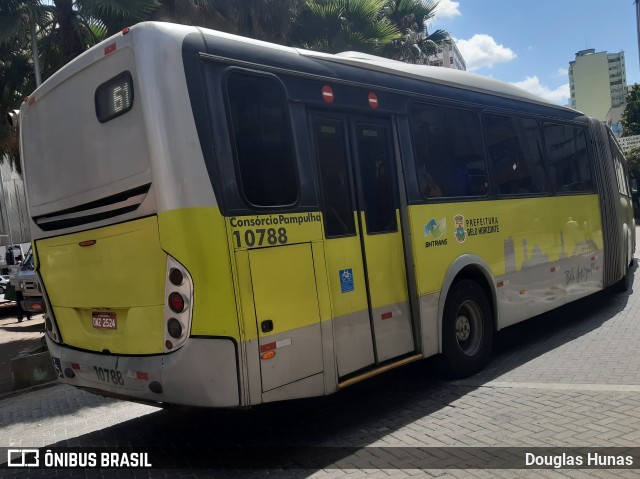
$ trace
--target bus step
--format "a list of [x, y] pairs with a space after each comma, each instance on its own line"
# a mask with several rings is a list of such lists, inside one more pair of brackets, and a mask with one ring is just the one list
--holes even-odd
[[389, 363], [375, 369], [371, 370], [359, 375], [338, 383], [338, 389], [341, 389], [363, 380], [377, 375], [398, 367], [423, 358], [423, 354], [416, 354], [402, 359], [395, 362]]

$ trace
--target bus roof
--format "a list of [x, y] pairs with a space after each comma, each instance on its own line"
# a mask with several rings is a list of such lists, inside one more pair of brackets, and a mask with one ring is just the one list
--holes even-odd
[[533, 103], [575, 113], [580, 113], [568, 107], [562, 106], [508, 83], [465, 71], [448, 68], [426, 65], [410, 64], [382, 57], [354, 51], [348, 51], [336, 54], [331, 54], [298, 48], [289, 47], [217, 31], [204, 28], [198, 28], [203, 34], [272, 49], [287, 54], [296, 54], [305, 57], [338, 63], [355, 67], [443, 85]]
[[386, 58], [354, 51], [349, 51], [332, 55], [306, 50], [298, 49], [299, 54], [315, 57], [320, 57], [326, 60], [347, 64], [378, 71], [463, 89], [531, 102], [575, 112], [575, 110], [557, 104], [508, 83], [465, 71], [437, 66], [414, 64], [410, 64]]
[[[508, 83], [472, 73], [448, 68], [425, 65], [410, 64], [360, 52], [349, 51], [336, 54], [330, 54], [275, 44], [210, 29], [160, 22], [142, 22], [131, 27], [129, 35], [139, 35], [144, 32], [155, 34], [171, 36], [178, 40], [198, 31], [208, 37], [215, 37], [229, 41], [252, 45], [263, 48], [268, 48], [276, 54], [296, 55], [303, 58], [322, 60], [393, 75], [506, 98], [524, 101], [580, 114], [571, 108], [559, 105]], [[112, 44], [123, 33], [118, 33], [88, 50], [50, 77], [36, 92], [42, 94], [83, 68], [101, 58], [106, 45]]]

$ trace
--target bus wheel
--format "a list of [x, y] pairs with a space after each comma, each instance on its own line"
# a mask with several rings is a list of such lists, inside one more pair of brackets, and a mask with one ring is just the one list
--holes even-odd
[[624, 276], [617, 282], [613, 286], [614, 291], [620, 293], [624, 293], [628, 291], [630, 285], [631, 279], [631, 268], [632, 262], [626, 268]]
[[474, 281], [465, 279], [456, 283], [449, 292], [444, 308], [443, 325], [443, 354], [445, 366], [450, 374], [455, 377], [466, 377], [479, 371], [485, 366], [490, 357], [493, 338], [493, 320], [490, 306], [483, 289]]

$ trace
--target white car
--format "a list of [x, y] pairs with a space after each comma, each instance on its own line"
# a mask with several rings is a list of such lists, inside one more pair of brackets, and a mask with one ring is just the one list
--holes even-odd
[[8, 275], [0, 275], [0, 294], [4, 294], [6, 290], [7, 286], [10, 282], [9, 277]]
[[17, 276], [17, 290], [21, 293], [22, 297], [20, 301], [20, 305], [24, 311], [28, 313], [28, 318], [32, 312], [38, 314], [44, 312], [44, 303], [38, 279], [34, 269], [33, 257], [30, 249], [24, 261], [21, 266]]

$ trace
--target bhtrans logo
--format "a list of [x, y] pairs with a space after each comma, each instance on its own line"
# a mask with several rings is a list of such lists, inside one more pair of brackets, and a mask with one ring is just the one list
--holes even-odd
[[438, 219], [432, 218], [425, 224], [424, 231], [424, 237], [429, 239], [425, 241], [425, 247], [429, 248], [430, 247], [447, 245], [447, 238], [440, 238], [446, 234], [446, 218], [442, 218]]
[[40, 453], [39, 449], [8, 449], [7, 455], [8, 461], [7, 463], [8, 467], [39, 467], [40, 463]]

